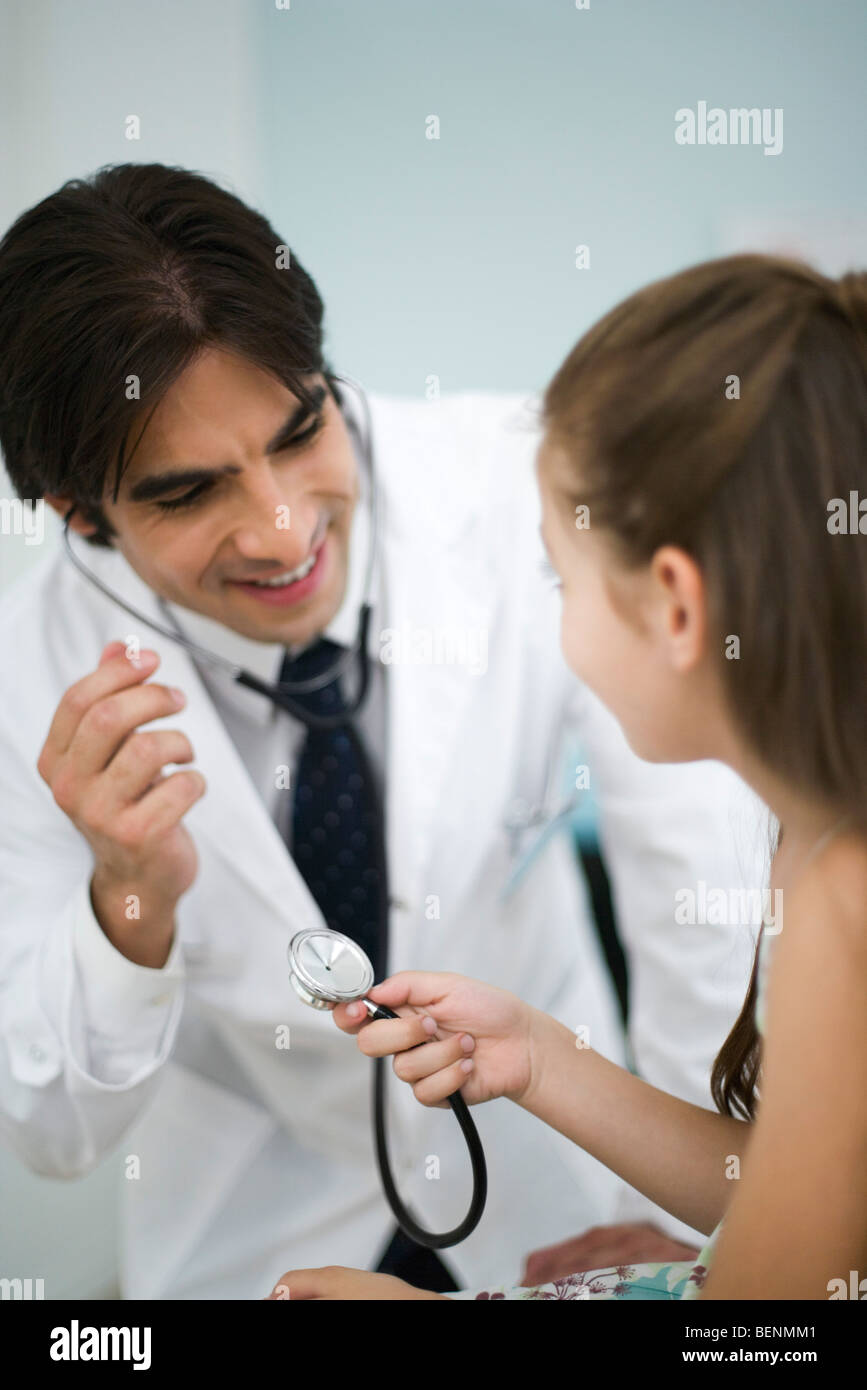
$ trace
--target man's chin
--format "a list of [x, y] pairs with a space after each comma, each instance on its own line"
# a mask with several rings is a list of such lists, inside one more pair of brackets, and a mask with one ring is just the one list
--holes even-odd
[[227, 603], [219, 614], [208, 614], [217, 621], [251, 640], [287, 646], [305, 644], [324, 631], [338, 611], [342, 596], [328, 596], [320, 594], [310, 603], [300, 602], [297, 612], [283, 610], [278, 606], [271, 607], [262, 602], [262, 614], [241, 611], [256, 604], [256, 599], [245, 600], [242, 595], [240, 602]]
[[288, 584], [275, 586], [227, 581], [223, 584], [221, 594], [227, 612], [221, 621], [254, 640], [294, 645], [307, 642], [323, 631], [338, 611], [346, 590], [347, 564], [339, 539], [330, 532], [315, 553], [315, 562], [301, 577]]

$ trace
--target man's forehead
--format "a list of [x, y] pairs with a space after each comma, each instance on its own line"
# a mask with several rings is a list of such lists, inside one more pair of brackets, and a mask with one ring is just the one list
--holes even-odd
[[[172, 457], [174, 451], [173, 430], [159, 417], [150, 419], [159, 409], [153, 406], [146, 420], [139, 421], [131, 435], [133, 451], [124, 468], [119, 494], [128, 494], [135, 485], [155, 475], [169, 472], [184, 476], [209, 472], [237, 473], [241, 470], [237, 464], [219, 459]], [[311, 373], [302, 379], [311, 399], [309, 405], [287, 386], [281, 404], [277, 428], [263, 444], [264, 453], [275, 453], [290, 435], [314, 412], [319, 412], [325, 407], [329, 394], [322, 373]], [[182, 454], [195, 434], [195, 421], [188, 432], [177, 446]]]

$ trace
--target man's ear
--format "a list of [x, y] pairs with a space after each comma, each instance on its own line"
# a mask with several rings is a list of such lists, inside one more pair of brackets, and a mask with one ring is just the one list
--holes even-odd
[[87, 521], [81, 514], [80, 510], [70, 497], [45, 492], [44, 499], [58, 514], [63, 520], [71, 507], [76, 506], [69, 521], [70, 529], [83, 536], [93, 535], [98, 529], [95, 523]]

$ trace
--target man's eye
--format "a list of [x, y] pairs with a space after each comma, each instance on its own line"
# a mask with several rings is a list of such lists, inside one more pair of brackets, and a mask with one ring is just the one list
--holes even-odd
[[211, 486], [207, 481], [198, 484], [188, 492], [175, 499], [161, 499], [156, 502], [159, 507], [166, 510], [174, 510], [195, 504], [202, 495]]
[[313, 438], [319, 431], [323, 424], [323, 415], [318, 415], [312, 419], [311, 423], [304, 429], [296, 433], [287, 441], [286, 448], [290, 448], [298, 444], [303, 443]]
[[[159, 499], [156, 504], [162, 509], [172, 511], [192, 506], [211, 488], [211, 482], [203, 481], [186, 493], [175, 499]], [[323, 416], [319, 415], [312, 420], [311, 424], [304, 429], [294, 434], [284, 447], [288, 449], [311, 440], [320, 430], [324, 423]]]

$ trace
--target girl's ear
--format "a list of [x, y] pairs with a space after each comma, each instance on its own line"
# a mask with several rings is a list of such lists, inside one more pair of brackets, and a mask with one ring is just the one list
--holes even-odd
[[69, 523], [70, 529], [83, 536], [91, 535], [99, 529], [95, 523], [87, 521], [82, 515], [80, 510], [70, 497], [45, 492], [44, 499], [57, 513], [63, 521], [72, 507], [73, 509]]
[[672, 668], [680, 672], [692, 670], [698, 665], [705, 653], [707, 625], [705, 585], [702, 573], [694, 559], [681, 549], [669, 545], [656, 550], [650, 565], [653, 615], [658, 634], [665, 647]]

